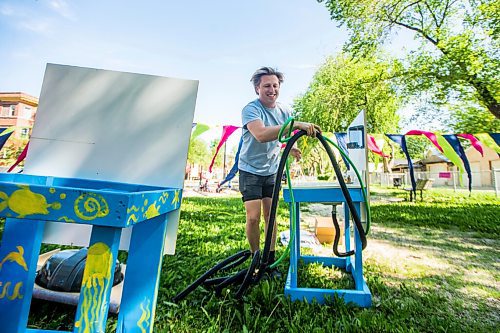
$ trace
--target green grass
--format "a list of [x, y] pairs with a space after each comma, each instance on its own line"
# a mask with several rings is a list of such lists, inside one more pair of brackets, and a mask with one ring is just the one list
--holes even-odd
[[[252, 287], [241, 302], [233, 298], [235, 290], [229, 290], [220, 297], [200, 287], [177, 305], [170, 301], [175, 295], [218, 261], [247, 247], [244, 231], [245, 214], [240, 198], [187, 198], [183, 200], [176, 255], [164, 257], [155, 321], [155, 332], [489, 332], [497, 332], [500, 325], [500, 296], [498, 263], [500, 244], [499, 220], [500, 212], [499, 199], [491, 194], [472, 193], [470, 199], [467, 194], [433, 189], [424, 194], [425, 202], [372, 202], [373, 221], [367, 248], [364, 253], [364, 274], [373, 296], [373, 307], [366, 309], [352, 307], [335, 298], [327, 305], [292, 302], [283, 295], [286, 265], [279, 266], [284, 278], [277, 281], [264, 281]], [[48, 329], [71, 329], [76, 308], [36, 301], [32, 305], [29, 326]], [[301, 286], [328, 288], [350, 288], [353, 284], [350, 275], [338, 269], [325, 268], [319, 265], [309, 265], [300, 267], [299, 278]], [[279, 230], [288, 229], [288, 208], [282, 203], [278, 211]], [[404, 197], [403, 192], [372, 188], [376, 198]], [[110, 315], [107, 328], [113, 329], [116, 324], [116, 316]], [[285, 250], [280, 246], [277, 251]]]

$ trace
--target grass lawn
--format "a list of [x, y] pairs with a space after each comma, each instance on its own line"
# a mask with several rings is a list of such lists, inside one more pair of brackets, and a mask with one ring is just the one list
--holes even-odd
[[[244, 231], [245, 216], [241, 200], [237, 198], [184, 198], [182, 208], [176, 255], [164, 257], [156, 314], [155, 332], [486, 332], [500, 332], [500, 314], [499, 252], [500, 246], [500, 200], [492, 194], [472, 193], [472, 198], [465, 193], [434, 189], [424, 193], [424, 202], [392, 202], [384, 200], [390, 197], [404, 197], [404, 192], [374, 187], [372, 194], [377, 200], [372, 203], [372, 224], [364, 257], [365, 277], [373, 296], [373, 307], [366, 309], [352, 307], [337, 299], [326, 305], [291, 302], [283, 294], [286, 264], [279, 266], [284, 276], [281, 280], [263, 281], [249, 290], [241, 302], [232, 298], [236, 290], [230, 290], [219, 297], [200, 287], [177, 305], [170, 301], [175, 295], [218, 261], [247, 247]], [[33, 301], [29, 323], [30, 327], [48, 329], [71, 330], [76, 308], [38, 301]], [[301, 268], [299, 274], [300, 284], [324, 288], [345, 288], [353, 285], [350, 276], [338, 269], [331, 269], [316, 265], [308, 265]], [[288, 229], [288, 208], [282, 203], [278, 212], [279, 230]], [[108, 330], [116, 326], [116, 316], [109, 315]]]

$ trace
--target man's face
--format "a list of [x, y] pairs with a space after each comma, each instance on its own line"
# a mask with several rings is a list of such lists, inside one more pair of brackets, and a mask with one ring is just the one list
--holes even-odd
[[279, 95], [280, 83], [278, 77], [275, 75], [265, 75], [261, 77], [260, 84], [256, 87], [256, 91], [262, 104], [267, 107], [272, 108], [276, 106], [276, 101]]

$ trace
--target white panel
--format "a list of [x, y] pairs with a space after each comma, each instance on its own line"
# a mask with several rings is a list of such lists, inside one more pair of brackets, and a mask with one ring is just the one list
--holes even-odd
[[[349, 157], [356, 167], [360, 175], [364, 178], [363, 181], [367, 185], [365, 174], [368, 168], [367, 159], [367, 144], [366, 121], [365, 112], [361, 111], [348, 127], [347, 132], [347, 145]], [[348, 172], [355, 184], [359, 184], [355, 173], [352, 169]]]
[[[366, 188], [367, 199], [370, 199], [369, 195], [368, 168], [367, 145], [367, 137], [366, 116], [364, 111], [361, 111], [351, 123], [348, 127], [347, 132], [347, 145], [349, 156], [359, 173]], [[360, 185], [355, 171], [352, 168], [348, 173], [353, 182], [354, 185]], [[366, 221], [366, 210], [364, 205], [361, 205], [361, 217], [362, 221]]]
[[[47, 64], [36, 117], [24, 170], [26, 174], [95, 179], [182, 188], [188, 148], [198, 86], [198, 81], [178, 79], [138, 74], [51, 64]], [[80, 230], [74, 232], [67, 230], [68, 224], [49, 223], [44, 242], [88, 246], [88, 235]], [[169, 214], [166, 253], [174, 253], [179, 213]], [[122, 249], [128, 248], [127, 235], [122, 237]]]

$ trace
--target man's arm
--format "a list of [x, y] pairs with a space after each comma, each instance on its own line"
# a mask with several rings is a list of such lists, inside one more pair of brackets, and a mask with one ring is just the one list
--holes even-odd
[[[256, 139], [258, 141], [262, 143], [272, 141], [277, 139], [282, 126], [277, 125], [275, 126], [265, 126], [261, 119], [257, 119], [252, 121], [247, 124], [247, 128]], [[320, 127], [312, 123], [302, 122], [294, 122], [292, 130], [302, 130], [306, 131], [308, 136], [315, 137], [317, 131], [321, 132]], [[289, 132], [285, 128], [285, 133]]]

